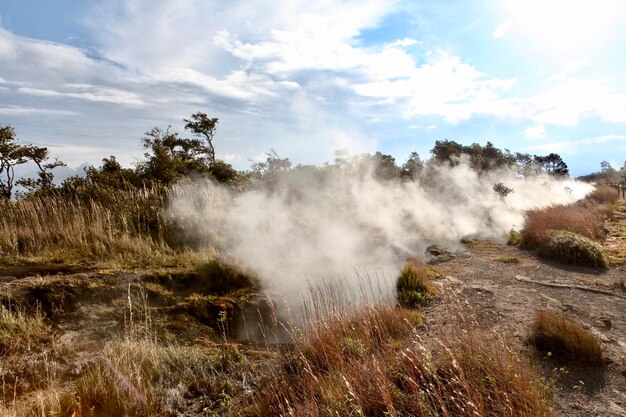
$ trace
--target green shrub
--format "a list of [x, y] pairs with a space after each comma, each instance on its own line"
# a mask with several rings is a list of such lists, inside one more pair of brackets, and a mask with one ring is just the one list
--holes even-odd
[[397, 280], [396, 286], [397, 296], [397, 301], [401, 306], [409, 308], [417, 308], [429, 301], [437, 292], [431, 281], [431, 271], [423, 265], [415, 265], [412, 261], [408, 261], [402, 270]]
[[522, 234], [518, 231], [512, 229], [509, 231], [508, 238], [508, 242], [506, 242], [510, 245], [516, 246], [520, 246], [522, 242]]
[[600, 363], [602, 360], [602, 350], [599, 340], [590, 333], [577, 324], [562, 315], [543, 310], [538, 310], [535, 314], [535, 318], [532, 331], [531, 340], [538, 350], [550, 353], [565, 359], [591, 363]]
[[548, 238], [546, 242], [539, 247], [539, 254], [543, 257], [565, 263], [584, 266], [607, 268], [607, 263], [603, 252], [600, 246], [592, 240], [578, 234], [563, 230], [552, 230], [547, 233]]

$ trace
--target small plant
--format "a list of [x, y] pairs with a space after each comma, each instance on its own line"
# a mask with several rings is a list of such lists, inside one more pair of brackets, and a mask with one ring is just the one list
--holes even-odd
[[519, 246], [522, 242], [522, 234], [514, 229], [511, 229], [509, 232], [507, 241], [508, 245]]
[[401, 306], [409, 308], [418, 308], [427, 302], [438, 293], [431, 281], [431, 272], [425, 266], [420, 264], [416, 265], [412, 261], [408, 261], [402, 270], [397, 280], [396, 286], [397, 296], [397, 301]]
[[565, 263], [584, 266], [607, 268], [607, 263], [601, 247], [595, 242], [585, 237], [569, 231], [561, 230], [554, 230], [547, 233], [548, 237], [547, 241], [539, 247], [539, 254], [543, 257]]
[[537, 349], [542, 352], [548, 352], [550, 356], [554, 355], [565, 359], [589, 363], [598, 363], [602, 362], [602, 349], [599, 340], [579, 325], [570, 320], [564, 316], [543, 310], [539, 310], [535, 312], [535, 318], [532, 329], [531, 340]]
[[501, 182], [499, 182], [494, 185], [493, 190], [498, 194], [504, 199], [507, 196], [514, 191], [513, 189], [508, 187], [504, 184]]

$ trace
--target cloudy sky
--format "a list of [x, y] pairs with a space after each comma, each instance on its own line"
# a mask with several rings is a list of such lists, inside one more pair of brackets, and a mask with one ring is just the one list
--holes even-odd
[[182, 119], [199, 110], [220, 119], [216, 142], [217, 156], [242, 169], [271, 149], [299, 164], [332, 161], [334, 150], [347, 149], [354, 153], [382, 151], [403, 162], [412, 150], [427, 158], [435, 140], [447, 138], [465, 143], [492, 141], [498, 147], [539, 154], [559, 152], [576, 176], [599, 169], [602, 159], [621, 167], [626, 160], [626, 4], [620, 0], [587, 1], [582, 0], [370, 1], [166, 0], [5, 0], [0, 3], [0, 123], [14, 126], [21, 141], [48, 146], [54, 154], [75, 168], [86, 162], [95, 164], [112, 153], [127, 165], [141, 158], [140, 137], [154, 126], [182, 131]]

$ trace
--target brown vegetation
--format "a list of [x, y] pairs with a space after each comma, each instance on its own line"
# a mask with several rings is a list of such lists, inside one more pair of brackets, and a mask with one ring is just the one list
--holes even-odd
[[558, 357], [579, 362], [596, 363], [602, 362], [602, 350], [599, 340], [579, 325], [573, 322], [564, 316], [543, 310], [539, 310], [535, 312], [535, 318], [532, 329], [531, 340], [538, 350], [549, 353]]
[[279, 375], [267, 381], [268, 387], [259, 394], [256, 413], [261, 416], [325, 416], [348, 415], [373, 416], [385, 415], [444, 416], [516, 416], [523, 415], [544, 416], [553, 415], [549, 406], [548, 395], [536, 370], [504, 339], [483, 332], [470, 325], [466, 330], [458, 330], [432, 348], [419, 339], [414, 313], [410, 310], [380, 306], [369, 306], [360, 310], [347, 313], [338, 313], [306, 330], [304, 336], [295, 336], [293, 349], [284, 355]]
[[569, 205], [553, 205], [548, 207], [528, 210], [525, 213], [525, 221], [524, 226], [521, 232], [522, 245], [528, 247], [539, 247], [543, 245], [549, 237], [547, 231], [556, 230], [564, 230], [575, 233], [594, 240], [601, 240], [605, 238], [606, 234], [604, 224], [608, 210], [603, 206], [586, 201]]
[[619, 195], [616, 189], [610, 186], [606, 185], [598, 185], [587, 197], [587, 199], [594, 201], [600, 204], [613, 204], [619, 199]]

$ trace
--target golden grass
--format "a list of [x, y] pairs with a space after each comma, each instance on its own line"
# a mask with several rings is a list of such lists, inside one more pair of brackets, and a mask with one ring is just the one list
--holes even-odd
[[305, 330], [303, 335], [294, 334], [294, 348], [283, 355], [281, 368], [276, 376], [267, 379], [264, 389], [259, 392], [254, 415], [265, 416], [457, 416], [552, 416], [548, 391], [544, 386], [538, 372], [505, 338], [467, 326], [463, 331], [460, 326], [444, 340], [429, 346], [421, 340], [416, 327], [419, 323], [413, 310], [376, 305], [363, 307], [349, 312], [339, 312]]
[[549, 353], [554, 356], [573, 361], [588, 363], [602, 363], [602, 348], [598, 339], [579, 325], [562, 315], [543, 310], [539, 310], [535, 312], [535, 317], [532, 329], [531, 340], [538, 350]]
[[60, 194], [40, 197], [19, 201], [0, 200], [0, 210], [3, 214], [0, 218], [0, 260], [9, 261], [23, 261], [31, 258], [37, 261], [61, 262], [71, 264], [83, 261], [102, 261], [114, 259], [124, 262], [132, 262], [149, 263], [165, 256], [172, 252], [165, 243], [165, 222], [162, 215], [163, 197], [157, 190], [142, 189], [140, 190], [110, 191], [96, 198], [69, 196]]

